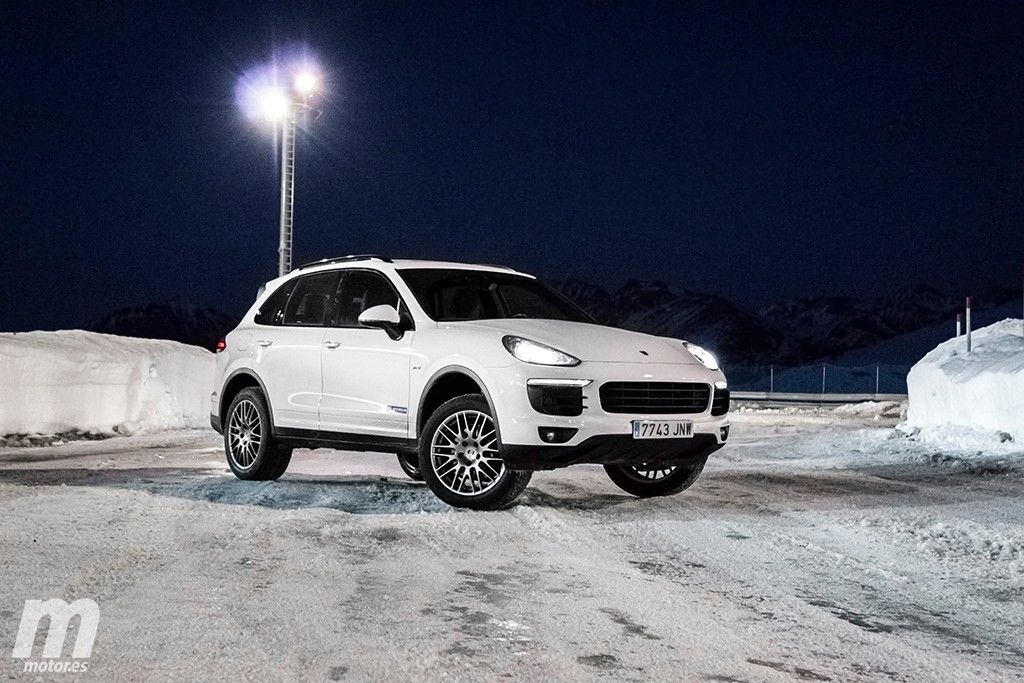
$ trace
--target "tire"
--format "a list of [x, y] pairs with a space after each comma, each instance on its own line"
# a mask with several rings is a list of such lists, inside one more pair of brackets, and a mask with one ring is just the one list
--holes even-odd
[[479, 510], [496, 510], [508, 508], [528, 485], [533, 472], [512, 470], [505, 467], [500, 457], [500, 444], [494, 419], [488, 403], [481, 394], [472, 394], [453, 398], [437, 408], [427, 421], [420, 438], [419, 455], [420, 470], [427, 485], [438, 498], [451, 506]]
[[659, 469], [657, 465], [647, 466], [634, 466], [605, 465], [605, 470], [612, 481], [620, 488], [628, 493], [642, 498], [673, 495], [687, 489], [698, 479], [708, 458], [704, 457], [692, 463]]
[[397, 454], [398, 461], [401, 468], [409, 478], [415, 481], [423, 481], [423, 477], [419, 465], [419, 455], [416, 450]]
[[258, 388], [251, 387], [243, 389], [233, 398], [226, 415], [224, 434], [225, 451], [229, 466], [236, 477], [243, 480], [262, 481], [276, 480], [284, 474], [290, 462], [292, 450], [279, 447], [272, 436], [272, 423], [264, 396]]

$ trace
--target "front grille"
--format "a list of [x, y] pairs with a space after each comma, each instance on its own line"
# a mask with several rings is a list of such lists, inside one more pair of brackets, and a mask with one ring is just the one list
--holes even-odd
[[528, 385], [528, 394], [530, 402], [534, 409], [541, 413], [556, 416], [578, 416], [582, 414], [584, 406], [584, 400], [582, 388], [573, 386]]
[[701, 383], [660, 382], [607, 382], [600, 387], [600, 397], [602, 409], [609, 413], [650, 414], [689, 414], [702, 413], [707, 409], [711, 396], [710, 384]]
[[730, 408], [730, 391], [727, 389], [716, 389], [712, 403], [711, 414], [713, 416], [721, 416], [727, 414]]

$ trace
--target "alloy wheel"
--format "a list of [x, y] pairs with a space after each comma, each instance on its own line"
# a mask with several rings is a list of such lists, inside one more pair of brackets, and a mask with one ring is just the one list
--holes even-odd
[[247, 470], [254, 466], [260, 448], [262, 437], [262, 426], [259, 414], [255, 404], [249, 400], [243, 400], [237, 403], [229, 421], [228, 431], [229, 455], [236, 466], [242, 470]]
[[665, 478], [672, 474], [678, 468], [674, 467], [669, 467], [665, 468], [653, 467], [647, 464], [640, 464], [642, 465], [629, 467], [627, 471], [636, 478], [642, 481], [657, 481]]
[[432, 467], [438, 479], [446, 488], [456, 494], [474, 496], [485, 493], [494, 487], [505, 472], [505, 465], [499, 456], [495, 423], [489, 415], [475, 410], [464, 410], [452, 414], [439, 425], [432, 438], [430, 453]]

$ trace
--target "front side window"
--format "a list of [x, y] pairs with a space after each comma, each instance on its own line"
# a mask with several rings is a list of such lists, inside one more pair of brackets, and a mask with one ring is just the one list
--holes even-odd
[[593, 323], [594, 319], [546, 285], [535, 279], [507, 273], [459, 269], [402, 269], [399, 273], [429, 317], [436, 321], [483, 320], [488, 319], [521, 318], [543, 319]]
[[346, 271], [339, 285], [337, 300], [337, 312], [335, 316], [335, 324], [340, 327], [359, 327], [358, 318], [365, 309], [384, 304], [394, 306], [401, 314], [402, 310], [400, 297], [389, 281], [382, 275], [376, 272], [361, 270]]
[[283, 325], [306, 326], [324, 326], [334, 313], [334, 297], [338, 276], [337, 270], [298, 277], [293, 291], [284, 310]]

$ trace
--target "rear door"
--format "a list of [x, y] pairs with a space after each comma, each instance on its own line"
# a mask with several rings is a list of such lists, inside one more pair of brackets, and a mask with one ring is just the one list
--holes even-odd
[[319, 419], [318, 411], [322, 388], [321, 350], [327, 322], [333, 318], [339, 271], [318, 272], [296, 278], [285, 301], [280, 302], [280, 309], [261, 311], [257, 318], [257, 323], [262, 319], [265, 324], [257, 324], [253, 338], [254, 367], [265, 385], [273, 414], [274, 426], [317, 431]]
[[357, 317], [368, 308], [383, 304], [395, 306], [404, 317], [409, 314], [398, 293], [386, 276], [378, 271], [366, 269], [345, 269], [338, 290], [336, 315], [332, 326], [326, 331], [322, 356], [323, 376], [323, 397], [320, 408], [321, 429], [331, 432], [406, 438], [408, 434], [410, 347], [415, 332], [409, 330], [398, 340], [392, 340], [384, 330], [361, 326]]

